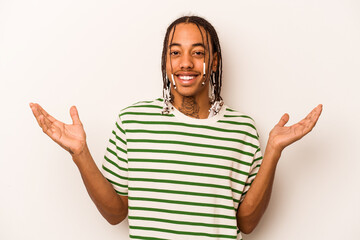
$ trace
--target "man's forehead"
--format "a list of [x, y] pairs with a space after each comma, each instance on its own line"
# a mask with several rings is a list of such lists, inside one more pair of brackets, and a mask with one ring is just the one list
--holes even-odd
[[[169, 36], [169, 46], [172, 45], [182, 45], [186, 44], [197, 45], [203, 44], [207, 47], [207, 34], [204, 28], [193, 23], [180, 23], [175, 26], [175, 27], [171, 29]], [[174, 31], [175, 28], [175, 33]]]

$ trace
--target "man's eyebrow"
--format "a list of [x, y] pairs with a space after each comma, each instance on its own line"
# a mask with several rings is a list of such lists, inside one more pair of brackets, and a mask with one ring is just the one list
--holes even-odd
[[[204, 48], [205, 48], [205, 47], [203, 43], [195, 43], [191, 45], [193, 46], [191, 47], [195, 47], [200, 46]], [[174, 46], [179, 46], [180, 48], [181, 44], [177, 43], [172, 43], [169, 45], [169, 49], [170, 48]]]
[[181, 44], [177, 43], [172, 43], [169, 45], [169, 49], [170, 48], [174, 46], [181, 46]]
[[200, 46], [204, 48], [205, 48], [204, 44], [202, 43], [196, 43], [192, 45], [193, 47]]

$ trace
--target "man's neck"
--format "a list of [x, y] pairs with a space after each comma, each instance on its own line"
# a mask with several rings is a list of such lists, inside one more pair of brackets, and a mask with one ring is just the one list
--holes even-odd
[[180, 96], [179, 98], [175, 98], [173, 102], [174, 107], [175, 107], [181, 112], [186, 115], [194, 118], [203, 119], [208, 118], [210, 106], [210, 102], [208, 101], [201, 101], [195, 97], [193, 96], [188, 96], [190, 97], [184, 96]]

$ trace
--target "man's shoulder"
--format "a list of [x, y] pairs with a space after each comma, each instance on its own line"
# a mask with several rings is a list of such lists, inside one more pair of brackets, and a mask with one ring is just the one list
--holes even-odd
[[157, 99], [149, 100], [144, 100], [136, 102], [120, 110], [119, 117], [121, 117], [127, 115], [149, 115], [160, 114], [163, 108], [163, 99], [161, 98], [155, 98]]
[[253, 136], [253, 137], [258, 138], [258, 136], [255, 122], [253, 118], [249, 116], [249, 115], [230, 107], [226, 105], [224, 105], [225, 109], [224, 110], [224, 114], [219, 122], [229, 127], [235, 128], [242, 131], [245, 131]]
[[242, 112], [230, 107], [226, 105], [222, 106], [225, 108], [224, 116], [222, 117], [235, 120], [249, 121], [254, 122], [254, 119], [248, 115]]

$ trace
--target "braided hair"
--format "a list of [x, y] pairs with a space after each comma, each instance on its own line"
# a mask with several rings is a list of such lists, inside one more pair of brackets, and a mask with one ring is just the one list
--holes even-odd
[[[169, 82], [167, 78], [166, 68], [166, 64], [168, 53], [169, 39], [171, 44], [175, 31], [177, 25], [181, 23], [193, 23], [198, 27], [202, 37], [204, 39], [201, 27], [205, 30], [205, 33], [207, 37], [207, 45], [209, 51], [209, 35], [210, 37], [213, 54], [217, 52], [218, 63], [216, 69], [210, 77], [210, 83], [214, 89], [214, 97], [213, 102], [219, 102], [223, 100], [220, 94], [222, 83], [222, 62], [221, 49], [217, 33], [215, 29], [208, 21], [203, 18], [196, 16], [185, 16], [177, 19], [169, 25], [166, 32], [163, 44], [162, 59], [161, 63], [163, 83], [163, 89], [169, 88], [168, 87]], [[208, 68], [206, 72], [211, 72], [209, 71], [212, 67], [210, 63], [210, 56], [209, 58], [209, 62], [206, 64]], [[172, 29], [174, 29], [171, 38], [170, 33]]]

